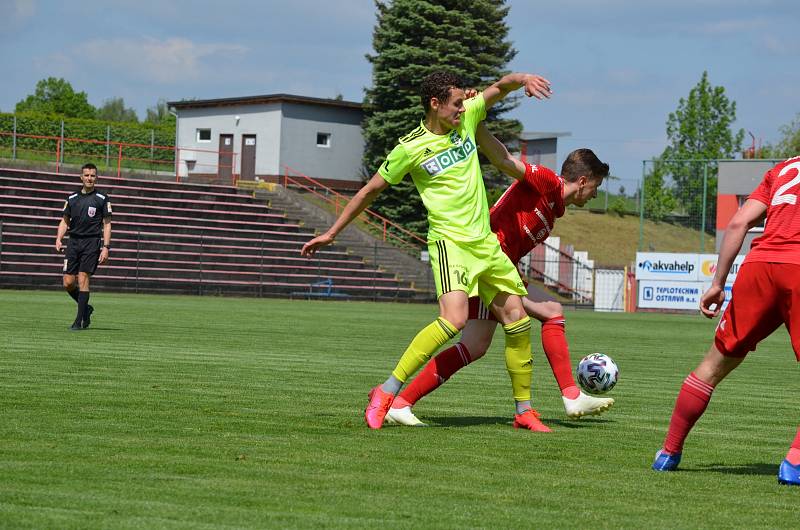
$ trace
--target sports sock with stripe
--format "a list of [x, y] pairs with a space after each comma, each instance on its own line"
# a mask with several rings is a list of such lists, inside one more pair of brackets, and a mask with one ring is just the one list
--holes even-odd
[[502, 326], [505, 333], [505, 358], [507, 370], [511, 379], [514, 401], [530, 401], [531, 395], [531, 384], [532, 364], [530, 342], [530, 318], [526, 316], [518, 321]]
[[541, 338], [543, 349], [563, 396], [569, 399], [576, 399], [580, 393], [572, 374], [572, 369], [568, 344], [565, 333], [565, 319], [563, 315], [558, 315], [542, 323]]
[[392, 408], [403, 408], [407, 406], [412, 406], [425, 396], [440, 386], [456, 372], [473, 361], [466, 346], [459, 342], [435, 356], [393, 402]]
[[400, 359], [392, 374], [398, 380], [403, 383], [410, 377], [424, 364], [428, 361], [436, 350], [446, 343], [458, 333], [458, 329], [442, 317], [438, 318], [419, 332], [412, 341]]
[[664, 444], [664, 450], [668, 453], [673, 454], [681, 452], [686, 438], [692, 428], [705, 411], [713, 393], [714, 387], [700, 379], [692, 372], [685, 380], [679, 392], [670, 422], [669, 429]]

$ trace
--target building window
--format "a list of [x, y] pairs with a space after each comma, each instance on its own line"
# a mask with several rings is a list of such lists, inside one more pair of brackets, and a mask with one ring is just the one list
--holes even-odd
[[326, 147], [326, 148], [331, 146], [331, 133], [327, 133], [317, 132], [317, 146], [320, 147]]
[[211, 129], [202, 129], [198, 128], [196, 131], [196, 141], [199, 143], [206, 143], [211, 142]]

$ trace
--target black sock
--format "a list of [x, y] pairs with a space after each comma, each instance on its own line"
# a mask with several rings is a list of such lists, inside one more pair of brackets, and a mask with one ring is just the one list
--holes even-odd
[[67, 294], [74, 299], [77, 304], [79, 301], [79, 288], [75, 288], [71, 290], [67, 290]]
[[88, 302], [90, 295], [90, 291], [80, 291], [78, 294], [78, 311], [75, 322], [78, 325], [82, 325], [82, 321], [86, 313]]

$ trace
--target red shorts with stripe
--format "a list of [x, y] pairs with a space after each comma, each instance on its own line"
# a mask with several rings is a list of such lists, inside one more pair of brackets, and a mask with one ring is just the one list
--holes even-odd
[[732, 298], [717, 327], [715, 338], [715, 346], [724, 355], [734, 357], [742, 357], [755, 350], [758, 343], [771, 334], [783, 323], [787, 328], [797, 360], [800, 361], [800, 265], [785, 263], [747, 262], [740, 268], [732, 289]]

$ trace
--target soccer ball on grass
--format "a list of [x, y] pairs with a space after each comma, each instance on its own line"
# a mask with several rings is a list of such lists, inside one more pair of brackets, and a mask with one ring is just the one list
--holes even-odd
[[602, 394], [608, 392], [616, 385], [619, 375], [619, 370], [616, 364], [608, 355], [601, 353], [594, 353], [584, 357], [578, 364], [577, 373], [578, 381], [583, 390], [591, 394]]

